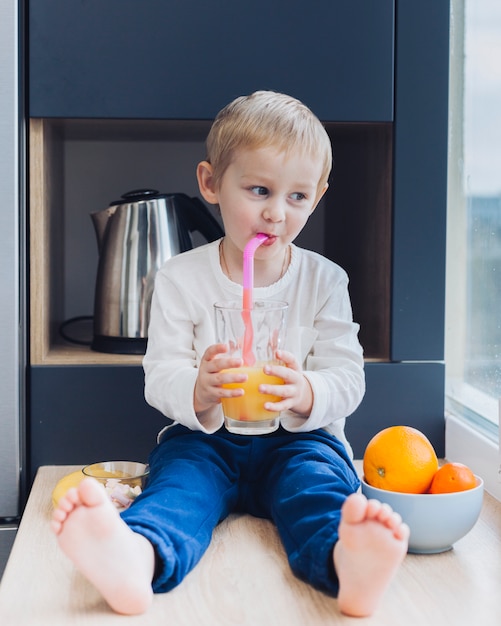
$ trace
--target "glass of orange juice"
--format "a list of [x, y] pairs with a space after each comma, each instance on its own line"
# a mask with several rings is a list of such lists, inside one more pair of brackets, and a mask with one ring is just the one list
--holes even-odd
[[243, 311], [241, 300], [215, 303], [216, 334], [218, 343], [228, 344], [228, 355], [242, 357], [243, 365], [237, 371], [247, 373], [248, 379], [242, 383], [230, 383], [223, 386], [230, 388], [244, 388], [244, 395], [233, 398], [222, 398], [222, 405], [226, 428], [231, 432], [239, 434], [264, 434], [275, 431], [279, 425], [279, 413], [264, 409], [264, 403], [280, 401], [279, 397], [259, 392], [259, 384], [280, 385], [284, 382], [281, 378], [264, 374], [263, 367], [267, 364], [277, 364], [276, 351], [284, 346], [288, 303], [275, 301], [256, 301], [251, 310]]

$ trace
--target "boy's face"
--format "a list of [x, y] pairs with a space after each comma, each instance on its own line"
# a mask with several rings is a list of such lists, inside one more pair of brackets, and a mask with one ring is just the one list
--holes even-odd
[[[318, 186], [322, 170], [322, 163], [298, 152], [287, 154], [278, 151], [272, 146], [238, 151], [222, 178], [218, 188], [213, 188], [210, 177], [211, 167], [208, 163], [200, 164], [198, 173], [201, 191], [207, 201], [219, 205], [227, 239], [242, 252], [249, 240], [259, 233], [266, 233], [270, 238], [256, 250], [256, 258], [270, 259], [275, 256], [279, 259], [283, 258], [284, 248], [298, 236], [328, 186], [319, 190]], [[208, 184], [204, 185], [202, 166], [205, 166], [205, 179]]]

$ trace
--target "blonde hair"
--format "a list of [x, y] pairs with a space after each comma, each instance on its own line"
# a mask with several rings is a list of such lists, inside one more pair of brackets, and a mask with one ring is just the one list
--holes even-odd
[[214, 184], [218, 186], [224, 173], [230, 164], [236, 151], [240, 149], [254, 149], [273, 146], [281, 152], [301, 151], [314, 158], [321, 158], [323, 162], [322, 172], [318, 188], [322, 188], [326, 183], [332, 167], [332, 148], [328, 134], [319, 120], [306, 105], [291, 96], [271, 91], [256, 91], [250, 95], [239, 97], [223, 108], [216, 117], [206, 140], [207, 160], [212, 166]]

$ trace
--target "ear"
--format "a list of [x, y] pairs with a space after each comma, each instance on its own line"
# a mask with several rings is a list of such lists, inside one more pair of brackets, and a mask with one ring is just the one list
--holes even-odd
[[210, 204], [218, 204], [218, 194], [214, 182], [212, 165], [207, 161], [203, 161], [198, 164], [196, 171], [200, 192], [204, 199]]
[[315, 203], [312, 209], [310, 214], [313, 213], [313, 212], [324, 195], [328, 188], [328, 183], [326, 183], [324, 187], [318, 192]]

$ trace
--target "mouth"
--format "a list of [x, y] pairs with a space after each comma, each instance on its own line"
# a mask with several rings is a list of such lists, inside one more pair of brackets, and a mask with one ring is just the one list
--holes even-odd
[[263, 235], [267, 237], [266, 238], [262, 243], [261, 245], [265, 246], [269, 246], [273, 244], [277, 239], [277, 235], [274, 235], [266, 233], [261, 233], [260, 231], [259, 235]]

